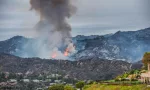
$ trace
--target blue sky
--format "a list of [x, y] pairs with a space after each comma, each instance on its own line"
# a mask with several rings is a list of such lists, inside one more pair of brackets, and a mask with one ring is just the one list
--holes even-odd
[[[73, 36], [80, 35], [101, 35], [110, 33], [114, 33], [119, 30], [122, 31], [133, 31], [149, 27], [150, 25], [150, 21], [147, 14], [146, 4], [144, 0], [77, 0], [75, 3], [78, 8], [78, 12], [69, 20], [69, 22], [72, 26], [72, 34]], [[14, 36], [17, 35], [23, 35], [21, 36], [31, 37], [35, 36], [35, 30], [33, 30], [34, 27], [39, 20], [39, 18], [38, 14], [33, 11], [29, 11], [30, 7], [29, 0], [1, 0], [0, 3], [1, 3], [0, 16], [0, 40], [4, 40]]]

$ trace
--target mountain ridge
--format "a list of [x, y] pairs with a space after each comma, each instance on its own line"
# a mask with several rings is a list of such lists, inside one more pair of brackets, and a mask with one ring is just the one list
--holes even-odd
[[[150, 28], [145, 28], [147, 29], [144, 29], [136, 31], [125, 31], [123, 32], [119, 31], [113, 34], [101, 35], [93, 35], [89, 36], [79, 35], [75, 37], [73, 37], [73, 43], [75, 44], [77, 52], [72, 56], [70, 56], [76, 60], [86, 59], [93, 58], [101, 58], [111, 60], [122, 60], [132, 62], [136, 62], [140, 60], [145, 52], [150, 51]], [[26, 38], [22, 36], [16, 36], [4, 41], [0, 41], [0, 53], [6, 53], [22, 57], [24, 56], [22, 56], [25, 52], [25, 56], [28, 57], [38, 57], [38, 55], [36, 55], [36, 49], [34, 49], [35, 45], [37, 45], [33, 43], [37, 41], [36, 40], [31, 38]]]
[[[107, 36], [109, 37], [102, 36], [98, 36], [98, 37], [91, 40], [92, 39], [87, 39], [77, 41], [84, 44], [85, 44], [85, 48], [84, 48], [78, 52], [75, 56], [75, 57], [79, 58], [83, 58], [87, 57], [87, 55], [91, 57], [95, 57], [97, 56], [101, 58], [111, 59], [111, 60], [115, 59], [124, 60], [132, 62], [135, 62], [141, 60], [144, 53], [148, 51], [150, 51], [150, 46], [149, 48], [150, 42], [149, 44], [150, 36], [150, 28], [146, 28], [138, 31], [131, 31], [123, 32], [119, 31], [114, 34]], [[88, 55], [89, 54], [91, 55]]]

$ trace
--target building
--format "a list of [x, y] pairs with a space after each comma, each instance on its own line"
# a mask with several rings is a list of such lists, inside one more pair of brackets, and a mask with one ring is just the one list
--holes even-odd
[[0, 90], [19, 90], [19, 85], [18, 87], [17, 82], [1, 82], [0, 85]]
[[54, 80], [55, 83], [61, 83], [61, 80]]
[[15, 79], [10, 79], [10, 83], [11, 82], [17, 83], [17, 80]]
[[34, 79], [36, 80], [33, 80], [34, 83], [40, 83], [40, 80]]
[[22, 81], [25, 83], [29, 83], [31, 81], [28, 79], [23, 79]]
[[144, 83], [150, 83], [150, 63], [148, 63], [148, 71], [144, 73], [141, 73], [141, 81]]

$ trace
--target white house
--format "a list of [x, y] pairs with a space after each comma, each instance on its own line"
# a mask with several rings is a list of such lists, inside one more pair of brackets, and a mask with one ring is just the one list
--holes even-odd
[[31, 81], [28, 79], [23, 79], [22, 81], [26, 83], [29, 83]]
[[62, 81], [60, 80], [54, 80], [55, 83], [60, 83]]
[[15, 82], [16, 84], [17, 80], [15, 79], [10, 79], [10, 82]]
[[34, 83], [40, 83], [40, 80], [34, 79], [36, 80], [33, 80]]

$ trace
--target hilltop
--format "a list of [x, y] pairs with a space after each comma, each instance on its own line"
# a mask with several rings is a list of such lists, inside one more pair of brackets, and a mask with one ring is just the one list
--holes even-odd
[[[136, 31], [131, 31], [123, 32], [119, 31], [114, 34], [111, 34], [99, 36], [100, 35], [85, 36], [79, 35], [75, 37], [73, 37], [73, 41], [76, 47], [76, 51], [78, 51], [70, 57], [74, 59], [75, 60], [88, 59], [95, 58], [111, 60], [121, 60], [131, 62], [136, 62], [141, 60], [142, 56], [145, 52], [150, 51], [150, 28], [147, 28], [142, 30]], [[15, 55], [21, 57], [31, 57], [29, 58], [36, 57], [40, 57], [40, 55], [36, 52], [39, 52], [37, 48], [38, 44], [38, 41], [35, 39], [27, 38], [20, 36], [16, 36], [4, 41], [0, 41], [0, 53], [5, 53]]]

